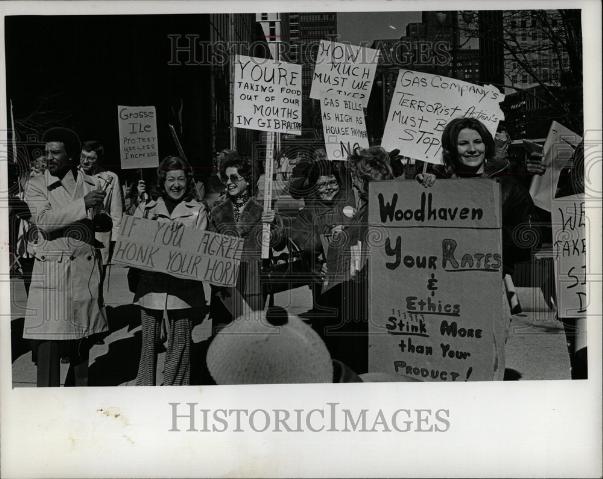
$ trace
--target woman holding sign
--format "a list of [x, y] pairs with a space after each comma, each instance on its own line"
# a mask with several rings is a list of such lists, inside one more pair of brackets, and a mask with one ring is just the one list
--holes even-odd
[[[265, 297], [260, 282], [260, 265], [262, 230], [262, 225], [276, 223], [272, 230], [271, 245], [278, 246], [285, 241], [284, 229], [281, 218], [276, 216], [274, 211], [263, 212], [263, 206], [253, 198], [256, 183], [251, 166], [237, 155], [232, 155], [220, 163], [220, 175], [226, 188], [226, 199], [213, 207], [210, 216], [211, 220], [210, 229], [222, 234], [244, 238], [243, 252], [237, 282], [236, 290], [252, 310], [264, 310]], [[229, 316], [237, 316], [244, 313], [243, 305], [237, 301], [231, 292], [215, 290], [223, 299], [225, 309], [217, 302], [212, 299], [212, 315], [215, 325], [229, 321]]]
[[[140, 271], [140, 277], [136, 289], [134, 301], [141, 308], [142, 346], [136, 385], [155, 385], [158, 346], [167, 335], [167, 342], [163, 385], [190, 385], [190, 364], [191, 318], [199, 314], [199, 309], [206, 306], [203, 284], [201, 282], [181, 279], [162, 273]], [[157, 191], [160, 196], [140, 205], [133, 216], [169, 223], [173, 231], [184, 226], [201, 230], [205, 230], [207, 226], [207, 213], [204, 205], [194, 199], [194, 182], [192, 169], [188, 162], [181, 158], [172, 156], [163, 159], [157, 170]]]
[[443, 131], [442, 138], [444, 168], [438, 171], [440, 177], [449, 178], [493, 178], [501, 184], [503, 252], [503, 274], [513, 274], [515, 263], [528, 260], [530, 256], [533, 239], [539, 237], [531, 229], [531, 217], [534, 205], [527, 189], [513, 176], [509, 174], [510, 163], [506, 158], [495, 158], [495, 141], [483, 123], [473, 118], [458, 118], [450, 121]]
[[[324, 340], [333, 358], [341, 361], [359, 375], [368, 372], [368, 275], [366, 265], [366, 243], [368, 231], [367, 204], [369, 183], [376, 180], [388, 180], [393, 178], [389, 155], [381, 146], [355, 150], [348, 160], [351, 175], [337, 164], [329, 162], [316, 162], [308, 177], [315, 190], [315, 202], [310, 221], [305, 221], [309, 231], [320, 237], [323, 249], [326, 253], [326, 280], [317, 307], [320, 312], [313, 321], [313, 326]], [[351, 184], [357, 189], [358, 199], [356, 203]]]
[[[319, 278], [328, 266], [324, 261], [327, 257], [328, 247], [325, 243], [327, 239], [331, 237], [331, 231], [335, 226], [345, 224], [346, 220], [344, 213], [353, 210], [355, 205], [355, 199], [352, 189], [350, 176], [343, 165], [326, 160], [318, 160], [313, 162], [305, 173], [304, 179], [306, 182], [305, 207], [299, 210], [292, 222], [290, 235], [293, 242], [299, 246], [304, 253], [307, 263], [310, 268], [308, 272]], [[312, 284], [314, 309], [316, 307], [321, 290], [321, 284]], [[324, 337], [323, 330], [316, 330]]]

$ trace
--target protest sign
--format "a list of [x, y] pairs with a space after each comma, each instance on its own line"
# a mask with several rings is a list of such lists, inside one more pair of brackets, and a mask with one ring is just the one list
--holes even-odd
[[156, 221], [124, 215], [112, 259], [117, 263], [149, 271], [166, 273], [175, 277], [200, 281], [205, 281], [217, 286], [235, 286], [244, 242], [242, 238], [223, 235], [207, 231], [202, 231], [173, 223]]
[[118, 106], [118, 122], [120, 149], [121, 165], [122, 169], [147, 168], [157, 167], [159, 163], [159, 155], [157, 137], [156, 112], [154, 106]]
[[319, 99], [326, 93], [333, 93], [359, 101], [363, 107], [367, 107], [378, 62], [379, 50], [365, 48], [349, 44], [321, 40], [318, 49], [310, 94], [310, 98]]
[[468, 117], [480, 120], [494, 137], [500, 120], [505, 118], [499, 104], [504, 100], [504, 95], [495, 87], [491, 85], [481, 86], [443, 76], [400, 69], [384, 130], [381, 146], [388, 150], [399, 149], [405, 156], [429, 163], [441, 164], [441, 137], [445, 127], [453, 118]]
[[321, 111], [324, 137], [327, 156], [329, 160], [345, 160], [358, 147], [365, 148], [369, 147], [363, 108], [360, 101], [340, 96], [334, 93], [326, 93], [321, 99]]
[[239, 128], [300, 135], [302, 126], [302, 66], [289, 63], [240, 55], [235, 55], [234, 74], [234, 104], [233, 123], [235, 127]]
[[553, 246], [556, 284], [558, 317], [569, 318], [586, 317], [587, 304], [586, 287], [586, 245], [585, 224], [586, 220], [584, 194], [553, 199], [551, 213]]
[[492, 380], [504, 370], [504, 345], [502, 274], [502, 247], [499, 185], [492, 181], [476, 179], [472, 180], [440, 180], [429, 190], [412, 182], [371, 182], [369, 192], [369, 286], [370, 290], [369, 357], [369, 371], [401, 375], [425, 381]]
[[552, 199], [555, 198], [561, 172], [562, 169], [567, 166], [577, 146], [583, 140], [580, 136], [557, 122], [553, 121], [549, 130], [543, 149], [542, 165], [547, 168], [542, 176], [536, 175], [532, 178], [532, 182], [530, 186], [530, 194], [535, 205], [545, 210], [550, 212], [552, 207]]

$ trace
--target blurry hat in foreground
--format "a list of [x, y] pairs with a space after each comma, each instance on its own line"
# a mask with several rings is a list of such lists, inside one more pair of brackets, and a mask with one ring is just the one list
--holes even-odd
[[298, 317], [287, 313], [283, 308], [274, 307], [265, 312], [257, 311], [237, 319], [220, 331], [209, 346], [207, 357], [207, 366], [214, 380], [219, 384], [319, 383], [333, 383], [333, 367], [330, 355], [323, 341], [315, 331]]

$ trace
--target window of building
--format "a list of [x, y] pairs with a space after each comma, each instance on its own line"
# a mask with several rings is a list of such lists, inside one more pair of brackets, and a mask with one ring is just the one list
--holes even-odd
[[527, 36], [525, 31], [524, 30], [521, 34], [521, 41], [525, 41], [527, 40]]
[[517, 78], [518, 78], [517, 74], [514, 74], [511, 76], [511, 80], [512, 84], [516, 84], [517, 82]]
[[526, 28], [527, 24], [526, 25], [526, 20], [524, 19], [525, 20], [521, 20], [521, 28]]
[[527, 73], [523, 73], [521, 79], [521, 83], [527, 84], [528, 82], [528, 77]]
[[268, 19], [268, 14], [266, 13], [262, 13], [261, 16], [261, 20], [263, 21], [267, 21]]

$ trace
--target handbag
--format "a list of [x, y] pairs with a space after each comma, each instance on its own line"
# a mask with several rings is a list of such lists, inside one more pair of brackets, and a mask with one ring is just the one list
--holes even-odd
[[272, 250], [270, 258], [263, 263], [260, 275], [263, 290], [265, 294], [272, 294], [315, 283], [322, 283], [324, 279], [320, 269], [317, 271], [312, 268], [312, 259], [316, 259], [315, 254], [302, 250], [292, 239], [288, 238], [286, 247], [276, 256]]

